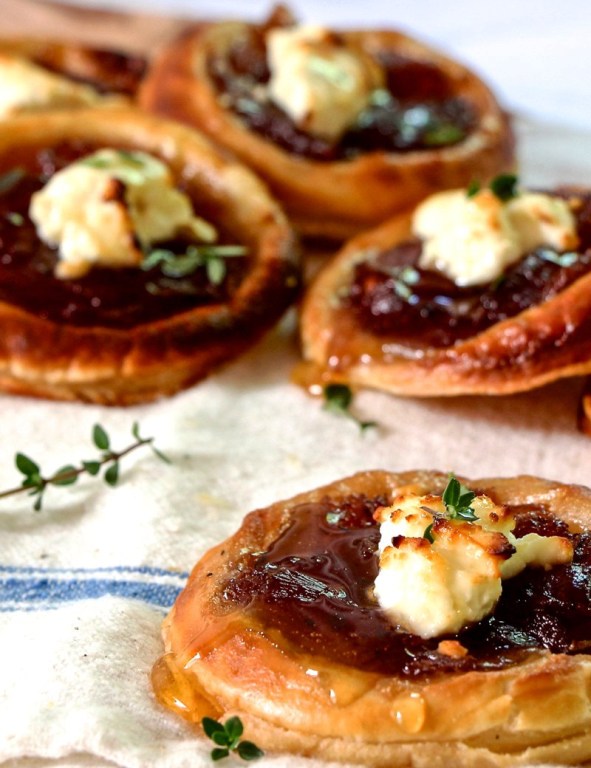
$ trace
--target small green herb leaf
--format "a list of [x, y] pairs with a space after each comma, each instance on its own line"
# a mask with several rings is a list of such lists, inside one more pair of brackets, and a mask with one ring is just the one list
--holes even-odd
[[453, 144], [462, 140], [465, 136], [465, 132], [457, 126], [450, 123], [443, 123], [429, 128], [425, 133], [423, 139], [426, 146], [443, 146]]
[[423, 538], [427, 540], [429, 543], [433, 544], [434, 542], [434, 536], [432, 532], [433, 527], [433, 523], [430, 523], [425, 529], [423, 533]]
[[74, 484], [78, 478], [78, 473], [76, 468], [71, 465], [66, 465], [58, 470], [51, 479], [51, 483], [54, 485], [63, 486]]
[[514, 174], [501, 174], [492, 180], [489, 186], [491, 190], [500, 201], [506, 202], [516, 197], [518, 193], [517, 190], [518, 177]]
[[553, 263], [561, 267], [566, 268], [574, 265], [580, 256], [575, 252], [558, 253], [550, 249], [544, 249], [538, 249], [537, 254], [544, 260]]
[[19, 166], [8, 171], [0, 176], [0, 196], [10, 191], [24, 178], [26, 174], [24, 169]]
[[473, 197], [480, 191], [481, 187], [479, 182], [473, 179], [470, 183], [467, 189], [466, 196], [469, 198]]
[[9, 212], [4, 215], [7, 221], [14, 226], [19, 227], [23, 225], [25, 221], [24, 216], [17, 212]]
[[239, 743], [237, 747], [238, 754], [244, 761], [250, 761], [258, 759], [264, 755], [263, 751], [251, 741], [244, 740]]
[[211, 752], [211, 757], [213, 761], [218, 761], [225, 758], [229, 756], [230, 753], [228, 748], [214, 748]]
[[113, 487], [118, 484], [119, 474], [119, 462], [115, 462], [105, 471], [104, 478], [105, 482], [110, 486]]
[[92, 437], [95, 446], [101, 450], [108, 450], [110, 446], [110, 440], [108, 435], [100, 424], [95, 424], [93, 428]]
[[101, 462], [97, 461], [83, 461], [82, 466], [86, 472], [92, 476], [96, 476], [99, 472], [101, 467]]
[[18, 470], [25, 476], [30, 477], [39, 473], [40, 469], [39, 465], [23, 453], [17, 453], [15, 457], [15, 463]]
[[221, 732], [225, 733], [224, 725], [220, 722], [212, 718], [208, 717], [203, 717], [201, 723], [204, 731], [206, 735], [210, 738], [212, 738], [214, 733]]
[[473, 521], [478, 519], [471, 507], [472, 502], [476, 496], [476, 494], [458, 481], [453, 474], [450, 474], [448, 483], [442, 495], [442, 499], [445, 505], [447, 516], [451, 519], [461, 519], [467, 521]]
[[226, 721], [225, 726], [226, 733], [228, 738], [228, 742], [230, 746], [235, 746], [238, 740], [243, 733], [243, 725], [239, 717], [231, 717]]

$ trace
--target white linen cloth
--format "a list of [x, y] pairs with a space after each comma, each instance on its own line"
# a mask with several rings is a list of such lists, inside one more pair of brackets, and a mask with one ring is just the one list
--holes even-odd
[[[21, 482], [12, 462], [17, 450], [32, 456], [46, 472], [96, 455], [89, 439], [93, 423], [102, 422], [117, 449], [129, 445], [134, 420], [173, 461], [165, 466], [144, 447], [123, 460], [120, 485], [113, 489], [90, 477], [71, 487], [48, 490], [42, 512], [34, 513], [25, 494], [0, 501], [0, 766], [14, 768], [114, 766], [125, 768], [201, 768], [209, 765], [211, 744], [155, 702], [148, 673], [161, 652], [159, 625], [192, 566], [207, 548], [232, 533], [249, 510], [363, 469], [437, 468], [475, 477], [527, 473], [588, 485], [591, 440], [575, 431], [575, 416], [581, 381], [560, 382], [536, 392], [509, 397], [408, 400], [367, 392], [356, 397], [354, 409], [363, 418], [379, 421], [379, 427], [361, 436], [354, 422], [329, 413], [288, 380], [298, 356], [291, 316], [248, 354], [198, 386], [169, 400], [130, 409], [54, 403], [1, 396], [0, 490]], [[580, 42], [588, 4], [563, 2], [560, 17], [542, 3], [524, 3], [532, 13], [526, 45], [537, 62], [535, 74], [516, 67], [507, 80], [513, 105], [533, 99], [537, 120], [519, 121], [523, 180], [528, 184], [591, 180], [591, 130], [588, 70], [569, 65], [570, 77], [552, 91], [555, 57], [536, 55], [551, 40]], [[456, 23], [456, 37], [472, 54], [462, 58], [507, 75], [515, 45], [507, 35], [509, 13], [521, 17], [520, 5], [496, 2], [497, 23], [480, 24], [474, 4], [453, 15], [448, 8], [426, 1], [414, 3], [413, 26], [408, 5], [380, 5], [381, 21], [395, 23], [398, 17], [423, 36], [429, 36], [432, 21], [444, 36]], [[353, 22], [352, 4], [301, 3], [328, 18], [349, 13]], [[309, 764], [302, 759], [268, 754], [258, 765], [267, 767]], [[243, 11], [241, 3], [216, 4], [217, 10]], [[367, 17], [365, 4], [361, 21], [370, 23], [379, 16], [376, 5]], [[566, 121], [564, 115], [572, 101], [579, 105]], [[553, 118], [550, 126], [539, 116]]]

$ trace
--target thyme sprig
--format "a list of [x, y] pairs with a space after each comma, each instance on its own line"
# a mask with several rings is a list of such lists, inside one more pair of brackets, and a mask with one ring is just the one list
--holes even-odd
[[378, 427], [377, 422], [373, 421], [363, 421], [359, 419], [350, 411], [350, 407], [353, 401], [353, 394], [351, 390], [347, 385], [341, 384], [328, 384], [323, 388], [324, 408], [326, 410], [348, 418], [354, 421], [359, 427], [362, 433], [369, 428]]
[[221, 284], [226, 276], [227, 268], [225, 259], [234, 257], [243, 256], [247, 253], [247, 249], [240, 245], [220, 245], [204, 244], [202, 245], [189, 245], [184, 253], [178, 254], [168, 249], [161, 248], [155, 249], [148, 253], [141, 264], [142, 269], [146, 271], [159, 266], [161, 271], [165, 276], [173, 278], [182, 278], [194, 273], [198, 269], [204, 266], [209, 282], [215, 285]]
[[163, 461], [170, 463], [168, 457], [155, 447], [153, 437], [141, 437], [137, 422], [132, 425], [132, 435], [136, 441], [118, 452], [112, 448], [109, 435], [100, 424], [95, 424], [92, 431], [92, 439], [94, 446], [102, 452], [97, 459], [81, 461], [79, 465], [65, 465], [51, 475], [43, 475], [38, 463], [25, 454], [18, 451], [15, 457], [15, 466], [23, 477], [21, 485], [11, 489], [0, 492], [0, 499], [26, 492], [35, 499], [33, 506], [34, 511], [41, 511], [46, 491], [49, 486], [65, 486], [75, 484], [82, 474], [96, 476], [105, 468], [103, 479], [106, 484], [113, 487], [119, 482], [121, 459], [142, 446], [149, 446], [154, 454]]
[[264, 752], [251, 741], [241, 740], [243, 732], [243, 725], [239, 717], [231, 717], [224, 723], [209, 717], [204, 717], [201, 722], [205, 734], [218, 746], [211, 751], [211, 757], [214, 762], [229, 756], [230, 752], [234, 752], [245, 761], [251, 761], [262, 757]]

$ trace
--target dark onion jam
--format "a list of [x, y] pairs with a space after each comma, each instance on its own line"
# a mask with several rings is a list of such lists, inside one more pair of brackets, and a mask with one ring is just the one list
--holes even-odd
[[453, 95], [450, 80], [431, 62], [411, 59], [385, 50], [376, 56], [385, 73], [386, 84], [337, 144], [332, 143], [299, 129], [285, 112], [265, 96], [265, 87], [270, 78], [265, 39], [268, 26], [250, 28], [236, 41], [227, 54], [212, 57], [209, 63], [209, 73], [225, 105], [236, 113], [248, 127], [291, 153], [320, 161], [331, 161], [347, 159], [372, 151], [403, 152], [453, 145], [464, 139], [474, 129], [477, 119], [476, 110], [466, 101]]
[[66, 77], [71, 80], [91, 86], [98, 92], [104, 94], [117, 94], [133, 98], [146, 71], [146, 60], [141, 56], [109, 50], [86, 48], [82, 55], [69, 62], [67, 57], [63, 57], [51, 47], [33, 59], [35, 63], [56, 74]]
[[483, 286], [459, 287], [441, 272], [419, 269], [418, 264], [422, 247], [420, 240], [414, 239], [400, 244], [358, 264], [344, 305], [353, 310], [357, 323], [375, 335], [411, 345], [445, 347], [481, 332], [496, 323], [511, 317], [554, 296], [589, 271], [591, 264], [591, 195], [586, 195], [575, 214], [580, 242], [577, 254], [558, 254], [544, 247], [529, 253], [505, 271], [501, 278]]
[[576, 549], [572, 564], [556, 566], [548, 570], [527, 567], [520, 575], [504, 582], [502, 595], [493, 614], [458, 634], [445, 637], [458, 640], [469, 652], [462, 658], [452, 658], [436, 651], [441, 637], [426, 640], [398, 629], [390, 623], [371, 594], [378, 567], [379, 528], [371, 514], [387, 500], [352, 496], [338, 504], [330, 500], [296, 507], [291, 524], [264, 554], [253, 555], [225, 586], [224, 599], [247, 608], [264, 626], [278, 629], [288, 641], [304, 651], [367, 671], [409, 677], [446, 672], [502, 668], [520, 660], [526, 653], [541, 649], [569, 653], [588, 653], [591, 645], [591, 535], [569, 533], [567, 526], [543, 508], [515, 507], [517, 536], [529, 533], [568, 536]]
[[[45, 320], [77, 326], [99, 326], [117, 329], [127, 329], [142, 323], [157, 321], [198, 307], [224, 302], [236, 291], [246, 272], [248, 264], [248, 257], [234, 257], [226, 259], [226, 274], [220, 285], [210, 282], [203, 267], [186, 277], [173, 278], [163, 275], [159, 266], [147, 271], [137, 268], [92, 268], [84, 277], [77, 279], [59, 279], [54, 276], [54, 267], [57, 261], [57, 250], [40, 241], [28, 212], [31, 195], [42, 187], [54, 173], [78, 158], [99, 148], [79, 142], [64, 144], [52, 150], [40, 150], [26, 166], [18, 164], [26, 173], [10, 190], [0, 192], [0, 300], [22, 308]], [[175, 240], [157, 244], [180, 255], [186, 251], [188, 243]]]

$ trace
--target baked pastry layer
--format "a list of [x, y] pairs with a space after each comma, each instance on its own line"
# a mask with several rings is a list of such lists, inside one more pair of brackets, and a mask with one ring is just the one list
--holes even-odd
[[[561, 260], [560, 253], [524, 254], [520, 261], [497, 281], [463, 294], [448, 281], [453, 293], [434, 281], [435, 275], [427, 273], [425, 287], [404, 283], [404, 264], [382, 264], [380, 280], [385, 304], [401, 306], [384, 312], [385, 319], [371, 309], [357, 310], [349, 300], [356, 275], [365, 264], [399, 248], [406, 258], [413, 249], [420, 253], [421, 245], [411, 231], [412, 214], [401, 214], [387, 223], [350, 241], [318, 276], [305, 297], [301, 315], [301, 337], [305, 364], [298, 375], [304, 384], [311, 385], [336, 381], [385, 390], [396, 394], [418, 396], [439, 396], [469, 394], [506, 394], [535, 388], [559, 378], [583, 374], [591, 370], [591, 344], [588, 330], [591, 319], [588, 222], [589, 196], [580, 190], [562, 190], [565, 199], [578, 201], [580, 243], [575, 259]], [[462, 320], [461, 300], [473, 302], [481, 320], [473, 323], [468, 312]], [[425, 304], [413, 302], [421, 290], [426, 294], [443, 297]], [[439, 308], [453, 300], [460, 310], [457, 315]], [[418, 278], [414, 256], [408, 260], [414, 280]], [[496, 315], [489, 315], [490, 306], [505, 303]], [[377, 278], [371, 273], [364, 285]]]
[[74, 81], [88, 84], [102, 94], [117, 95], [134, 98], [146, 68], [146, 60], [141, 56], [103, 48], [97, 48], [71, 42], [50, 41], [32, 38], [0, 39], [0, 55], [14, 56], [26, 59], [50, 71]]
[[[338, 635], [341, 620], [344, 628], [335, 646], [320, 624], [302, 620], [310, 604], [321, 599], [312, 577], [298, 576], [298, 552], [308, 554], [307, 563], [315, 560], [305, 548], [315, 535], [304, 532], [305, 518], [317, 525], [317, 507], [329, 505], [333, 514], [344, 514], [362, 498], [389, 504], [399, 492], [441, 493], [448, 479], [442, 473], [422, 471], [397, 473], [364, 472], [250, 513], [234, 536], [208, 552], [196, 566], [163, 627], [166, 655], [155, 667], [153, 679], [160, 700], [186, 718], [198, 722], [204, 715], [237, 714], [244, 722], [246, 735], [263, 748], [377, 766], [512, 766], [543, 762], [577, 765], [591, 758], [590, 660], [582, 643], [583, 652], [564, 653], [525, 644], [517, 649], [497, 644], [485, 661], [471, 669], [432, 666], [396, 674], [380, 672], [373, 663], [362, 667], [348, 663], [341, 649], [358, 641], [350, 633], [348, 600], [325, 591], [326, 603], [336, 606], [332, 621]], [[521, 508], [527, 518], [539, 510], [566, 525], [571, 532], [588, 534], [591, 509], [591, 492], [583, 488], [523, 476], [509, 479], [489, 478], [463, 482], [499, 503]], [[266, 597], [268, 609], [237, 598], [236, 587], [260, 557], [272, 550], [283, 558], [282, 588]], [[287, 636], [276, 616], [277, 603], [290, 598], [299, 579], [302, 615], [294, 618], [294, 635], [311, 636], [300, 644]], [[322, 538], [317, 556], [318, 569], [327, 553]], [[413, 665], [414, 636], [409, 636], [409, 663]], [[585, 565], [575, 578], [589, 579]], [[335, 533], [335, 550], [344, 553]], [[365, 551], [362, 528], [358, 547]], [[288, 549], [284, 542], [294, 528]], [[348, 568], [343, 563], [344, 582]]]
[[[143, 319], [141, 313], [132, 323], [101, 320], [101, 293], [89, 294], [83, 324], [68, 319], [67, 307], [56, 314], [49, 312], [55, 292], [63, 287], [42, 259], [35, 268], [35, 249], [42, 248], [23, 210], [21, 224], [7, 213], [2, 225], [18, 237], [20, 225], [27, 239], [18, 241], [3, 263], [5, 287], [19, 265], [19, 248], [26, 249], [20, 259], [32, 259], [29, 276], [37, 307], [30, 304], [27, 290], [22, 291], [22, 304], [6, 290], [0, 300], [0, 387], [8, 392], [60, 399], [74, 399], [111, 404], [131, 404], [174, 393], [206, 376], [212, 369], [243, 351], [277, 320], [294, 297], [298, 283], [297, 257], [292, 232], [281, 210], [250, 171], [224, 158], [204, 139], [189, 129], [130, 109], [57, 111], [21, 117], [0, 124], [0, 174], [45, 165], [53, 152], [110, 147], [120, 150], [141, 150], [163, 160], [191, 200], [198, 214], [212, 222], [232, 242], [246, 247], [246, 268], [230, 290], [208, 300], [196, 299], [193, 305], [183, 302], [178, 310]], [[102, 282], [104, 291], [124, 280], [124, 271], [109, 270]], [[67, 281], [74, 294], [83, 296], [83, 282]], [[17, 199], [15, 190], [4, 193], [8, 200]], [[91, 316], [96, 304], [96, 322]]]
[[[475, 178], [485, 180], [513, 165], [513, 136], [507, 118], [484, 83], [471, 71], [429, 47], [399, 32], [382, 30], [350, 31], [339, 34], [345, 45], [361, 49], [371, 57], [392, 56], [430, 67], [444, 83], [449, 99], [463, 99], [475, 110], [475, 124], [462, 141], [448, 146], [401, 152], [367, 151], [348, 159], [321, 161], [297, 155], [248, 127], [238, 115], [224, 105], [210, 68], [212, 60], [228, 57], [232, 48], [246, 39], [255, 27], [238, 21], [197, 25], [166, 47], [154, 61], [140, 91], [140, 102], [146, 108], [198, 127], [219, 144], [232, 152], [264, 178], [285, 208], [297, 228], [306, 235], [343, 239], [379, 223], [400, 210], [407, 209], [435, 190], [467, 184]], [[412, 94], [412, 80], [404, 89]], [[420, 95], [420, 77], [416, 87]]]

